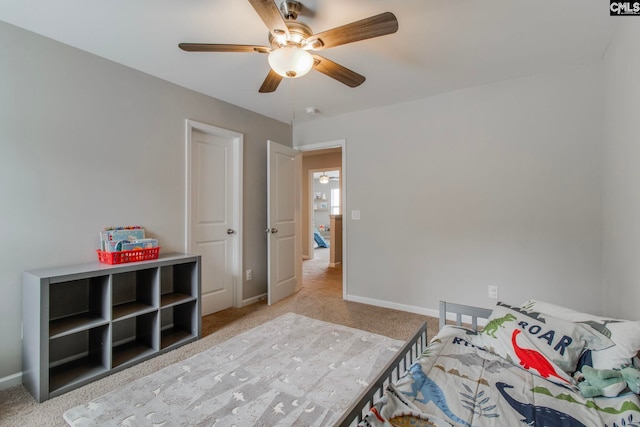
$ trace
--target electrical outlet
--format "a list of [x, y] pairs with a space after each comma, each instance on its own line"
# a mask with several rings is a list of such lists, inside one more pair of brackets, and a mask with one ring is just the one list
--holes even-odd
[[352, 210], [351, 212], [351, 216], [352, 220], [360, 220], [360, 210]]
[[488, 297], [494, 299], [498, 299], [499, 297], [498, 286], [495, 286], [492, 285], [488, 286]]
[[253, 276], [252, 269], [247, 269], [246, 272], [245, 277], [246, 275], [246, 280], [248, 281], [252, 280]]

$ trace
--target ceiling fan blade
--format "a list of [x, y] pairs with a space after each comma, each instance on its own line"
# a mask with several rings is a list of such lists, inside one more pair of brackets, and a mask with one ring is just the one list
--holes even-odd
[[181, 50], [192, 52], [257, 52], [261, 53], [270, 52], [269, 48], [264, 46], [250, 45], [222, 44], [189, 43], [180, 43], [179, 46]]
[[380, 14], [313, 35], [307, 41], [308, 45], [313, 45], [315, 40], [320, 40], [319, 47], [312, 47], [315, 50], [332, 47], [394, 33], [398, 30], [398, 22], [394, 14], [390, 12]]
[[288, 40], [290, 36], [287, 25], [278, 8], [273, 0], [249, 0], [249, 2], [263, 21], [273, 36], [276, 37], [285, 35]]
[[365, 77], [334, 62], [318, 55], [313, 55], [315, 61], [313, 68], [318, 71], [350, 87], [357, 87], [365, 81]]
[[267, 93], [274, 92], [277, 88], [281, 81], [282, 81], [283, 77], [272, 70], [270, 70], [267, 76], [259, 90], [259, 93]]

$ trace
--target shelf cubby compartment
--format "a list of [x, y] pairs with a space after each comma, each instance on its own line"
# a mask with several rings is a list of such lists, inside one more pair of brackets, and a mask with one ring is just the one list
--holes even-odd
[[160, 349], [158, 331], [158, 310], [149, 313], [127, 318], [113, 323], [111, 326], [112, 344], [113, 349], [111, 363], [111, 368], [117, 368], [123, 365], [132, 364], [144, 360], [156, 352]]
[[146, 269], [115, 274], [112, 277], [112, 319], [115, 321], [131, 317], [150, 312], [157, 309], [158, 305], [158, 268]]
[[189, 341], [197, 339], [199, 331], [198, 330], [199, 323], [197, 305], [197, 301], [193, 300], [182, 304], [174, 305], [161, 309], [161, 349], [165, 349], [174, 346], [179, 346]]
[[52, 284], [49, 289], [49, 339], [57, 338], [108, 323], [108, 288], [109, 276], [94, 277]]
[[161, 287], [161, 297], [160, 306], [163, 308], [191, 301], [197, 298], [199, 293], [198, 284], [199, 279], [198, 274], [197, 263], [193, 262], [189, 262], [179, 264], [169, 265], [161, 267], [160, 279]]
[[109, 325], [104, 325], [61, 336], [49, 340], [49, 396], [55, 396], [87, 383], [107, 372], [109, 368]]

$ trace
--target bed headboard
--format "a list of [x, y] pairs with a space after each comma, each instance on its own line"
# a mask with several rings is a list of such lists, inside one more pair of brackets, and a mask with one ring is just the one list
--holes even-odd
[[493, 310], [489, 309], [458, 304], [442, 301], [439, 302], [439, 329], [443, 328], [446, 322], [447, 317], [447, 313], [455, 314], [457, 327], [462, 325], [462, 317], [463, 315], [471, 317], [471, 326], [474, 331], [478, 331], [478, 319], [488, 319]]

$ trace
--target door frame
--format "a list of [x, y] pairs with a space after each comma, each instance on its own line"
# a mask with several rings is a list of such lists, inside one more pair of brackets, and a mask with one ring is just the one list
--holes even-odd
[[186, 118], [185, 135], [185, 231], [184, 252], [189, 253], [192, 242], [191, 234], [192, 230], [191, 215], [193, 204], [191, 176], [192, 172], [192, 132], [197, 131], [211, 135], [229, 138], [233, 139], [233, 151], [232, 155], [235, 172], [232, 177], [234, 217], [232, 221], [236, 230], [237, 243], [233, 252], [231, 263], [232, 268], [233, 307], [242, 307], [243, 290], [242, 273], [243, 234], [242, 230], [243, 206], [243, 169], [243, 134], [192, 120]]
[[343, 215], [342, 228], [342, 277], [343, 299], [347, 299], [348, 294], [347, 269], [348, 271], [347, 253], [347, 225], [348, 221], [346, 215], [347, 211], [347, 180], [348, 172], [346, 166], [347, 158], [346, 147], [347, 143], [346, 139], [335, 140], [311, 144], [294, 146], [294, 148], [302, 152], [320, 150], [332, 148], [341, 148], [342, 163], [341, 166], [341, 203]]

